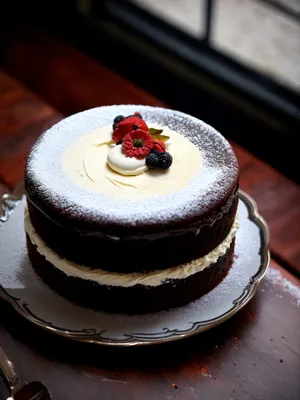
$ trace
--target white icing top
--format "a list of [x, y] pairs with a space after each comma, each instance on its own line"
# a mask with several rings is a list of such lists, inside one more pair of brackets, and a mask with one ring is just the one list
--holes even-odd
[[[133, 199], [137, 199], [166, 194], [183, 188], [198, 172], [202, 164], [202, 160], [200, 152], [195, 145], [190, 142], [187, 138], [173, 131], [166, 127], [163, 133], [171, 138], [166, 143], [166, 149], [172, 154], [173, 160], [172, 166], [166, 170], [161, 169], [149, 170], [145, 173], [143, 173], [147, 168], [145, 164], [145, 159], [139, 160], [133, 157], [127, 157], [123, 154], [121, 145], [107, 145], [97, 146], [94, 144], [105, 143], [111, 140], [112, 133], [111, 124], [107, 126], [88, 132], [70, 145], [64, 153], [62, 159], [63, 170], [72, 180], [76, 184], [91, 191], [105, 194], [113, 198]], [[106, 161], [108, 156], [108, 161], [113, 161], [114, 168], [125, 170], [135, 176], [123, 176], [109, 168]], [[126, 166], [122, 165], [124, 160]]]
[[222, 256], [226, 253], [232, 241], [236, 234], [238, 227], [238, 222], [237, 215], [231, 230], [225, 240], [209, 253], [203, 257], [191, 261], [182, 265], [162, 270], [151, 271], [144, 273], [130, 273], [124, 274], [116, 272], [110, 272], [97, 269], [93, 269], [82, 266], [64, 258], [62, 258], [51, 249], [45, 243], [36, 232], [31, 222], [27, 208], [25, 208], [25, 229], [30, 238], [31, 242], [37, 247], [37, 251], [49, 261], [53, 265], [67, 275], [70, 276], [93, 281], [103, 285], [114, 286], [130, 287], [138, 284], [146, 286], [158, 286], [170, 279], [183, 279], [201, 271], [217, 261]]
[[[32, 190], [40, 197], [39, 205], [51, 204], [52, 208], [59, 208], [60, 212], [65, 211], [76, 225], [79, 217], [103, 224], [107, 223], [115, 226], [133, 226], [131, 227], [158, 225], [169, 224], [182, 218], [195, 217], [213, 207], [220, 198], [227, 193], [227, 189], [237, 180], [238, 172], [238, 164], [231, 147], [224, 137], [214, 129], [200, 120], [181, 112], [160, 108], [137, 105], [119, 105], [91, 109], [74, 115], [61, 121], [43, 134], [32, 149], [26, 166], [26, 178], [29, 197]], [[203, 159], [203, 164], [197, 173], [183, 188], [164, 195], [156, 195], [143, 199], [137, 199], [125, 200], [111, 197], [101, 193], [96, 193], [79, 186], [63, 170], [61, 160], [64, 153], [71, 144], [87, 132], [111, 124], [115, 116], [120, 114], [127, 115], [132, 114], [136, 111], [140, 111], [145, 120], [163, 127], [168, 127], [187, 137], [201, 152]]]

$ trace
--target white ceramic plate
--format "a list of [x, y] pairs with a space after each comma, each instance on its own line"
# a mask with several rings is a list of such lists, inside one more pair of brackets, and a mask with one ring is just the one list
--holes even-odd
[[268, 242], [269, 238], [268, 229], [263, 219], [258, 215], [255, 203], [248, 195], [240, 192], [239, 196], [240, 200], [238, 209], [240, 226], [236, 239], [234, 262], [227, 276], [216, 288], [201, 298], [185, 306], [151, 314], [129, 316], [90, 310], [76, 305], [61, 297], [48, 287], [34, 272], [30, 264], [27, 254], [23, 222], [24, 196], [21, 200], [16, 196], [6, 195], [1, 199], [0, 208], [0, 222], [0, 296], [7, 300], [15, 310], [29, 321], [42, 328], [55, 334], [75, 340], [115, 346], [127, 346], [153, 344], [174, 341], [207, 330], [221, 323], [231, 317], [239, 310], [254, 296], [260, 281], [266, 273], [269, 262]]

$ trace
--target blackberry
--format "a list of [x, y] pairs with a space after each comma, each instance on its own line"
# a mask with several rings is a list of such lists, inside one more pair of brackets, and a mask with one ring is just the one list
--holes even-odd
[[166, 152], [160, 152], [159, 155], [159, 167], [163, 169], [167, 169], [172, 165], [173, 159], [170, 153]]
[[146, 157], [146, 164], [149, 169], [153, 169], [159, 167], [160, 165], [160, 161], [159, 156], [152, 152]]
[[159, 157], [161, 153], [161, 152], [156, 149], [151, 149], [151, 153], [157, 155]]
[[119, 123], [125, 119], [125, 116], [121, 115], [119, 115], [115, 117], [113, 123], [114, 121], [112, 128], [113, 126], [113, 130], [115, 130], [117, 127], [118, 123]]
[[113, 122], [116, 124], [117, 124], [125, 119], [125, 116], [121, 115], [119, 115], [115, 117]]

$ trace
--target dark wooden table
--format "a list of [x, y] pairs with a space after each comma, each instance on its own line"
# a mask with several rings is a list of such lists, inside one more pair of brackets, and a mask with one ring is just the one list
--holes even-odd
[[[300, 280], [296, 277], [300, 270], [300, 190], [297, 185], [232, 142], [239, 160], [241, 169], [241, 188], [256, 199], [261, 213], [269, 223], [271, 234], [271, 263], [268, 275], [263, 281], [255, 298], [234, 317], [222, 325], [208, 332], [180, 342], [146, 348], [110, 349], [97, 346], [80, 344], [52, 336], [32, 326], [21, 318], [2, 301], [0, 305], [0, 342], [22, 376], [27, 380], [40, 380], [48, 386], [55, 400], [103, 400], [210, 399], [298, 399], [300, 392], [300, 313]], [[140, 104], [163, 105], [160, 101], [63, 44], [49, 41], [47, 50], [39, 52], [39, 65], [31, 64], [27, 76], [17, 71], [14, 52], [20, 54], [25, 45], [27, 58], [33, 55], [33, 43], [24, 41], [15, 48], [11, 48], [6, 67], [16, 76], [65, 113], [74, 112], [86, 107], [120, 102], [120, 98], [128, 102]], [[24, 165], [29, 149], [39, 135], [63, 116], [44, 100], [4, 72], [0, 70], [0, 194], [12, 191], [17, 182], [22, 178]], [[60, 90], [60, 98], [70, 96], [71, 109], [65, 110], [62, 104], [57, 105], [57, 100], [46, 79], [42, 85], [35, 74], [41, 65], [46, 66], [51, 62], [51, 80], [56, 79]], [[59, 63], [55, 63], [51, 57], [54, 53], [59, 55]], [[69, 72], [63, 79], [59, 65]], [[96, 96], [97, 88], [102, 89]]]

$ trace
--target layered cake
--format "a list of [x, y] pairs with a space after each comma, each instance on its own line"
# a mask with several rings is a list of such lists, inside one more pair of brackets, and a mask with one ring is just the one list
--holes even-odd
[[237, 216], [239, 170], [237, 160], [231, 147], [224, 137], [214, 129], [198, 119], [180, 112], [154, 107], [131, 105], [118, 105], [92, 109], [66, 118], [44, 133], [33, 147], [28, 158], [25, 175], [27, 202], [25, 210], [25, 225], [29, 257], [36, 272], [49, 286], [61, 295], [80, 305], [112, 312], [142, 313], [180, 306], [198, 298], [212, 289], [223, 279], [231, 266], [238, 223]]

